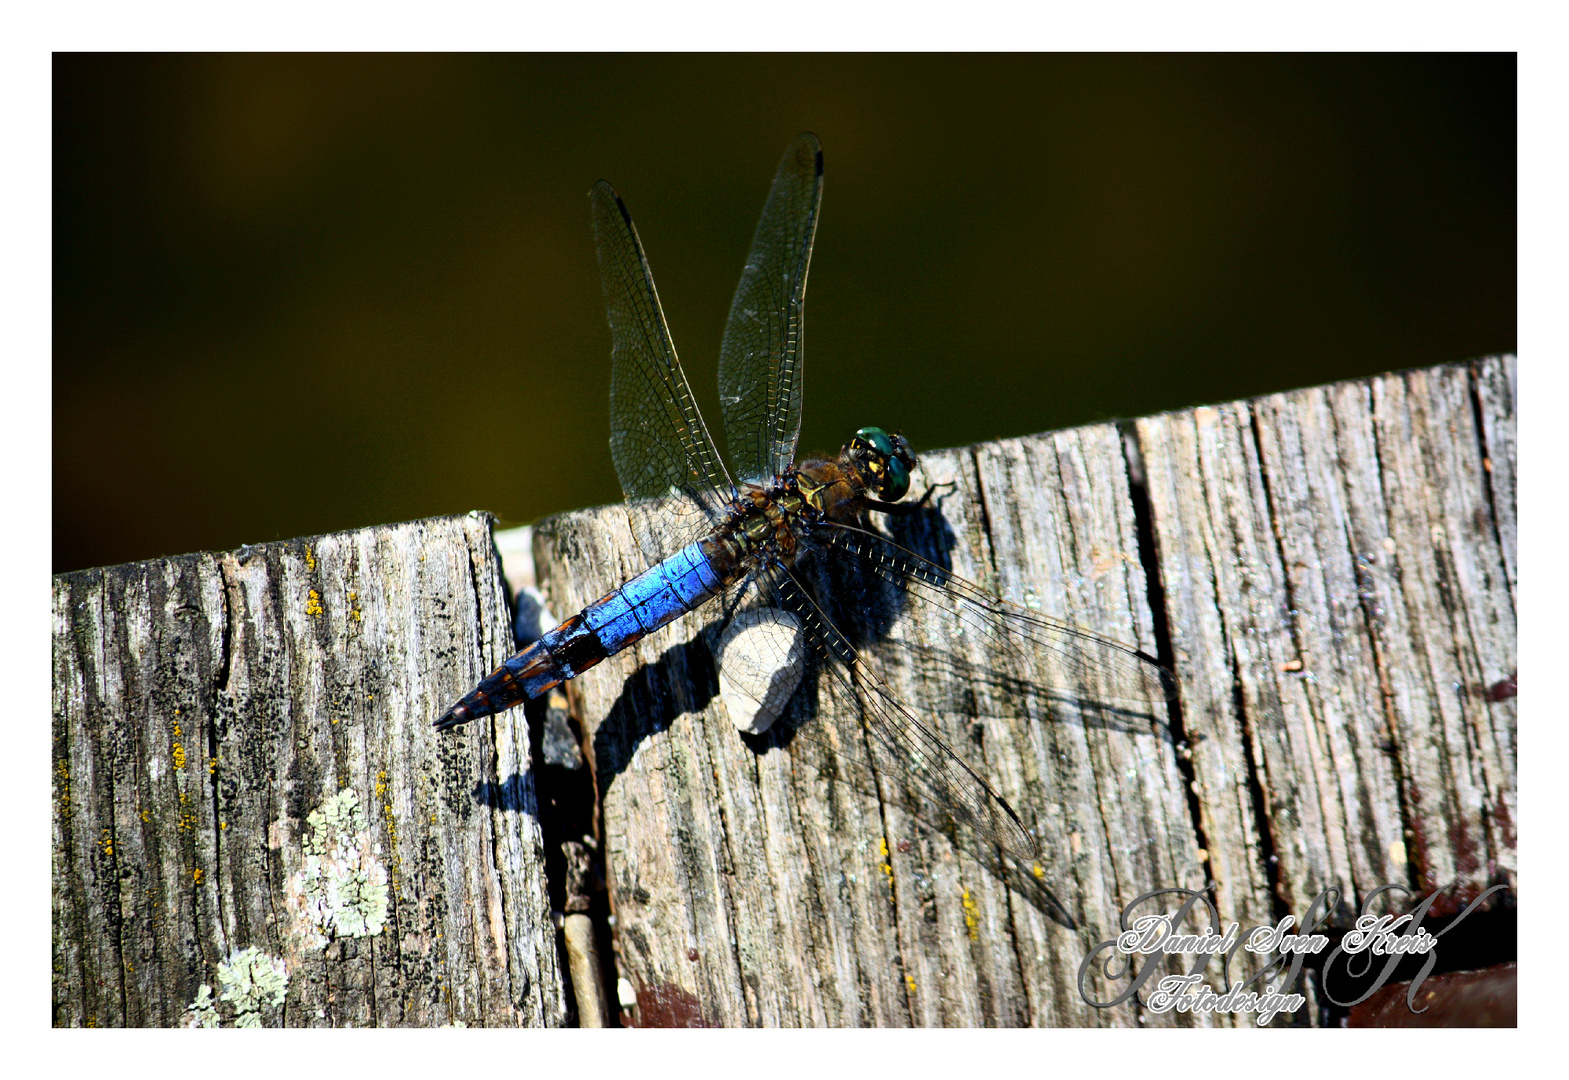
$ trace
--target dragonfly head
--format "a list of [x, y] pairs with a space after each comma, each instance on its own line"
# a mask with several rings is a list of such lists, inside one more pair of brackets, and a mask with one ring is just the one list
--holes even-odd
[[911, 473], [917, 460], [906, 440], [898, 433], [890, 434], [877, 427], [860, 428], [845, 449], [845, 455], [868, 488], [883, 502], [896, 502], [908, 492]]

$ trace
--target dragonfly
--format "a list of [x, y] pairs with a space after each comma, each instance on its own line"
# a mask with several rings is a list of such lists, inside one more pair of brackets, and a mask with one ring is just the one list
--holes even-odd
[[917, 459], [903, 434], [872, 426], [859, 428], [835, 457], [796, 459], [802, 409], [804, 296], [823, 186], [823, 155], [816, 136], [804, 132], [787, 147], [771, 186], [725, 326], [718, 367], [721, 418], [731, 468], [727, 468], [696, 405], [671, 339], [647, 259], [625, 203], [603, 179], [590, 192], [596, 243], [612, 341], [610, 449], [640, 551], [650, 566], [515, 654], [434, 722], [443, 731], [504, 710], [575, 678], [683, 614], [716, 602], [723, 625], [782, 616], [786, 637], [763, 635], [725, 653], [720, 668], [767, 674], [796, 665], [802, 653], [859, 706], [861, 730], [837, 741], [840, 746], [860, 738], [955, 819], [1026, 866], [1037, 859], [1038, 845], [1018, 814], [983, 775], [944, 741], [931, 718], [898, 698], [818, 600], [806, 567], [844, 559], [868, 580], [880, 581], [927, 605], [991, 657], [1043, 657], [1046, 683], [1148, 707], [1174, 696], [1171, 674], [1144, 650], [1009, 601], [896, 543], [874, 526], [872, 515], [903, 516], [923, 507], [931, 494], [907, 500]]

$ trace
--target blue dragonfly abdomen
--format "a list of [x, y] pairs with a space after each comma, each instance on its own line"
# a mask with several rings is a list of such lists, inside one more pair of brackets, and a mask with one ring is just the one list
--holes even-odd
[[711, 539], [696, 541], [597, 600], [506, 661], [435, 722], [438, 729], [446, 729], [510, 708], [527, 698], [538, 697], [553, 686], [576, 677], [604, 659], [619, 652], [655, 630], [703, 604], [729, 583], [722, 551]]

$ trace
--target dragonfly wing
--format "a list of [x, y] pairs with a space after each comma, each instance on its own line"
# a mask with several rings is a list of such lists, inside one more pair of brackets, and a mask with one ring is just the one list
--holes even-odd
[[731, 461], [739, 480], [763, 484], [784, 471], [794, 460], [800, 426], [802, 395], [802, 322], [805, 287], [821, 197], [823, 172], [821, 148], [815, 136], [806, 132], [792, 141], [778, 167], [731, 307], [721, 345], [718, 373], [724, 431]]
[[832, 622], [792, 571], [777, 565], [757, 582], [759, 597], [792, 614], [800, 621], [807, 652], [844, 701], [857, 703], [858, 711], [826, 704], [798, 732], [831, 749], [857, 772], [869, 763], [871, 773], [902, 782], [911, 796], [932, 801], [940, 812], [969, 827], [985, 842], [1010, 854], [1027, 867], [1037, 856], [1037, 846], [1013, 809], [980, 773], [951, 749], [928, 721], [899, 699], [863, 660], [853, 645]]
[[610, 396], [612, 460], [631, 511], [638, 544], [647, 558], [657, 560], [699, 537], [724, 520], [725, 506], [736, 493], [695, 403], [672, 343], [645, 254], [625, 205], [609, 184], [601, 180], [591, 190], [595, 235], [612, 341], [612, 366]]
[[959, 640], [968, 635], [982, 655], [1008, 656], [1011, 670], [1032, 672], [1033, 684], [1015, 688], [1023, 691], [1040, 690], [1087, 704], [1164, 716], [1164, 703], [1176, 699], [1176, 685], [1172, 673], [1139, 648], [1011, 602], [872, 531], [831, 523], [824, 527], [827, 546], [901, 590], [909, 598], [938, 608], [942, 617], [932, 622], [947, 631], [957, 655], [967, 651]]

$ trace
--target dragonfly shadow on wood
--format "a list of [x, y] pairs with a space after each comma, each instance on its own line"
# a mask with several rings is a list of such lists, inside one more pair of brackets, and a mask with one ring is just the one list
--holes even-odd
[[539, 815], [533, 775], [514, 773], [499, 781], [484, 781], [474, 785], [472, 791], [473, 802], [492, 810], [523, 814], [537, 819]]
[[645, 738], [667, 731], [681, 715], [702, 713], [716, 696], [717, 682], [711, 655], [701, 636], [697, 636], [667, 648], [655, 662], [644, 664], [625, 679], [621, 691], [596, 728], [592, 739], [599, 799], [603, 800], [615, 778], [625, 771]]
[[[1101, 641], [1091, 633], [1049, 640], [1009, 634], [965, 642], [938, 638], [900, 626], [899, 619], [910, 611], [939, 623], [948, 616], [933, 606], [913, 576], [882, 576], [869, 572], [863, 559], [833, 559], [826, 588], [819, 586], [817, 595], [858, 650], [872, 649], [883, 657], [900, 656], [914, 672], [935, 674], [938, 678], [913, 678], [913, 705], [980, 720], [983, 700], [1003, 705], [1002, 713], [1024, 722], [1065, 723], [1141, 736], [1152, 735], [1171, 744], [1166, 704], [1173, 690], [1168, 674], [1116, 643], [1092, 659]], [[951, 552], [958, 541], [938, 501], [889, 520], [889, 539], [928, 563], [934, 573], [953, 575]], [[1071, 677], [1085, 667], [1114, 677], [1111, 687], [1086, 685], [1084, 679], [1052, 680], [1036, 668], [1066, 657]], [[1142, 676], [1118, 685], [1107, 657]], [[1030, 609], [998, 599], [1000, 605], [1027, 616]], [[1041, 615], [1057, 628], [1070, 625]], [[1034, 702], [1033, 714], [1024, 705]]]
[[[820, 792], [827, 785], [841, 785], [874, 808], [881, 821], [888, 805], [897, 806], [937, 841], [961, 845], [973, 854], [988, 874], [1007, 885], [1026, 902], [1066, 929], [1077, 929], [1076, 921], [1041, 878], [1004, 858], [994, 845], [977, 844], [948, 810], [923, 789], [923, 777], [901, 773], [901, 758], [885, 758], [879, 767], [868, 762], [866, 746], [856, 749], [826, 735], [817, 727], [821, 709], [818, 693], [823, 670], [810, 663], [788, 709], [766, 733], [735, 732], [720, 714], [721, 731], [699, 733], [700, 754], [710, 753], [709, 738], [735, 739], [760, 760], [772, 754], [788, 754], [796, 781]], [[668, 648], [654, 661], [640, 666], [623, 681], [622, 689], [595, 730], [592, 740], [599, 799], [604, 800], [618, 777], [625, 772], [645, 740], [668, 731], [682, 716], [703, 714], [717, 699], [717, 673], [703, 634]], [[766, 842], [762, 837], [712, 838], [726, 844]], [[903, 852], [890, 858], [920, 858]], [[884, 823], [877, 825], [881, 833], [889, 831]]]
[[[973, 853], [990, 874], [1010, 886], [1021, 898], [1061, 925], [1073, 929], [1075, 921], [1041, 878], [1003, 858], [993, 842], [978, 844], [933, 787], [929, 775], [911, 768], [908, 755], [888, 750], [876, 735], [877, 715], [854, 715], [849, 726], [825, 715], [825, 710], [857, 710], [830, 679], [826, 686], [832, 701], [823, 700], [825, 664], [809, 661], [786, 711], [766, 734], [730, 733], [718, 709], [719, 730], [702, 732], [702, 741], [736, 738], [760, 760], [774, 753], [791, 755], [791, 776], [806, 776], [807, 799], [835, 801], [828, 788], [840, 783], [870, 804], [877, 817], [866, 827], [883, 836], [891, 831], [885, 816], [890, 805], [904, 812], [934, 838], [939, 835]], [[703, 713], [717, 700], [717, 674], [706, 642], [718, 619], [687, 641], [674, 645], [627, 677], [593, 738], [600, 798], [604, 799], [618, 776], [626, 770], [644, 740], [670, 728], [682, 715]], [[857, 648], [874, 648], [889, 641], [889, 633], [912, 598], [906, 590], [869, 572], [857, 562], [827, 551], [802, 567], [802, 578], [827, 615], [846, 627], [846, 636]], [[934, 508], [932, 533], [948, 532]], [[972, 756], [982, 768], [983, 747], [976, 743]], [[745, 842], [744, 838], [730, 837], [727, 843]]]
[[[840, 783], [873, 803], [884, 819], [889, 806], [897, 807], [928, 830], [973, 853], [992, 874], [1062, 926], [1074, 926], [1072, 918], [1033, 869], [1001, 857], [992, 836], [977, 845], [964, 820], [956, 820], [939, 780], [913, 766], [910, 754], [880, 738], [884, 714], [862, 710], [838, 681], [822, 679], [833, 668], [818, 655], [806, 661], [802, 681], [780, 719], [765, 734], [729, 733], [723, 709], [708, 710], [718, 699], [717, 671], [707, 643], [722, 617], [629, 675], [592, 738], [600, 798], [604, 799], [646, 739], [669, 728], [688, 713], [723, 725], [702, 735], [703, 741], [735, 737], [756, 756], [785, 753], [825, 785]], [[908, 640], [895, 633], [902, 617], [929, 604], [905, 579], [891, 580], [872, 571], [864, 560], [830, 547], [800, 560], [794, 570], [811, 599], [874, 669], [891, 654], [922, 672], [910, 703], [924, 715], [939, 711], [950, 717], [949, 730], [961, 733], [950, 740], [978, 770], [986, 770], [981, 701], [1035, 701], [1034, 716], [1021, 707], [1009, 715], [1012, 723], [1071, 723], [1141, 736], [1166, 732], [1149, 708], [1090, 701], [1081, 694], [1063, 692], [930, 641]], [[923, 506], [896, 522], [896, 536], [910, 543], [935, 571], [949, 573], [954, 535], [939, 507]], [[1054, 873], [1051, 852], [1042, 852], [1046, 872]], [[1018, 808], [1033, 821], [1033, 808]]]

